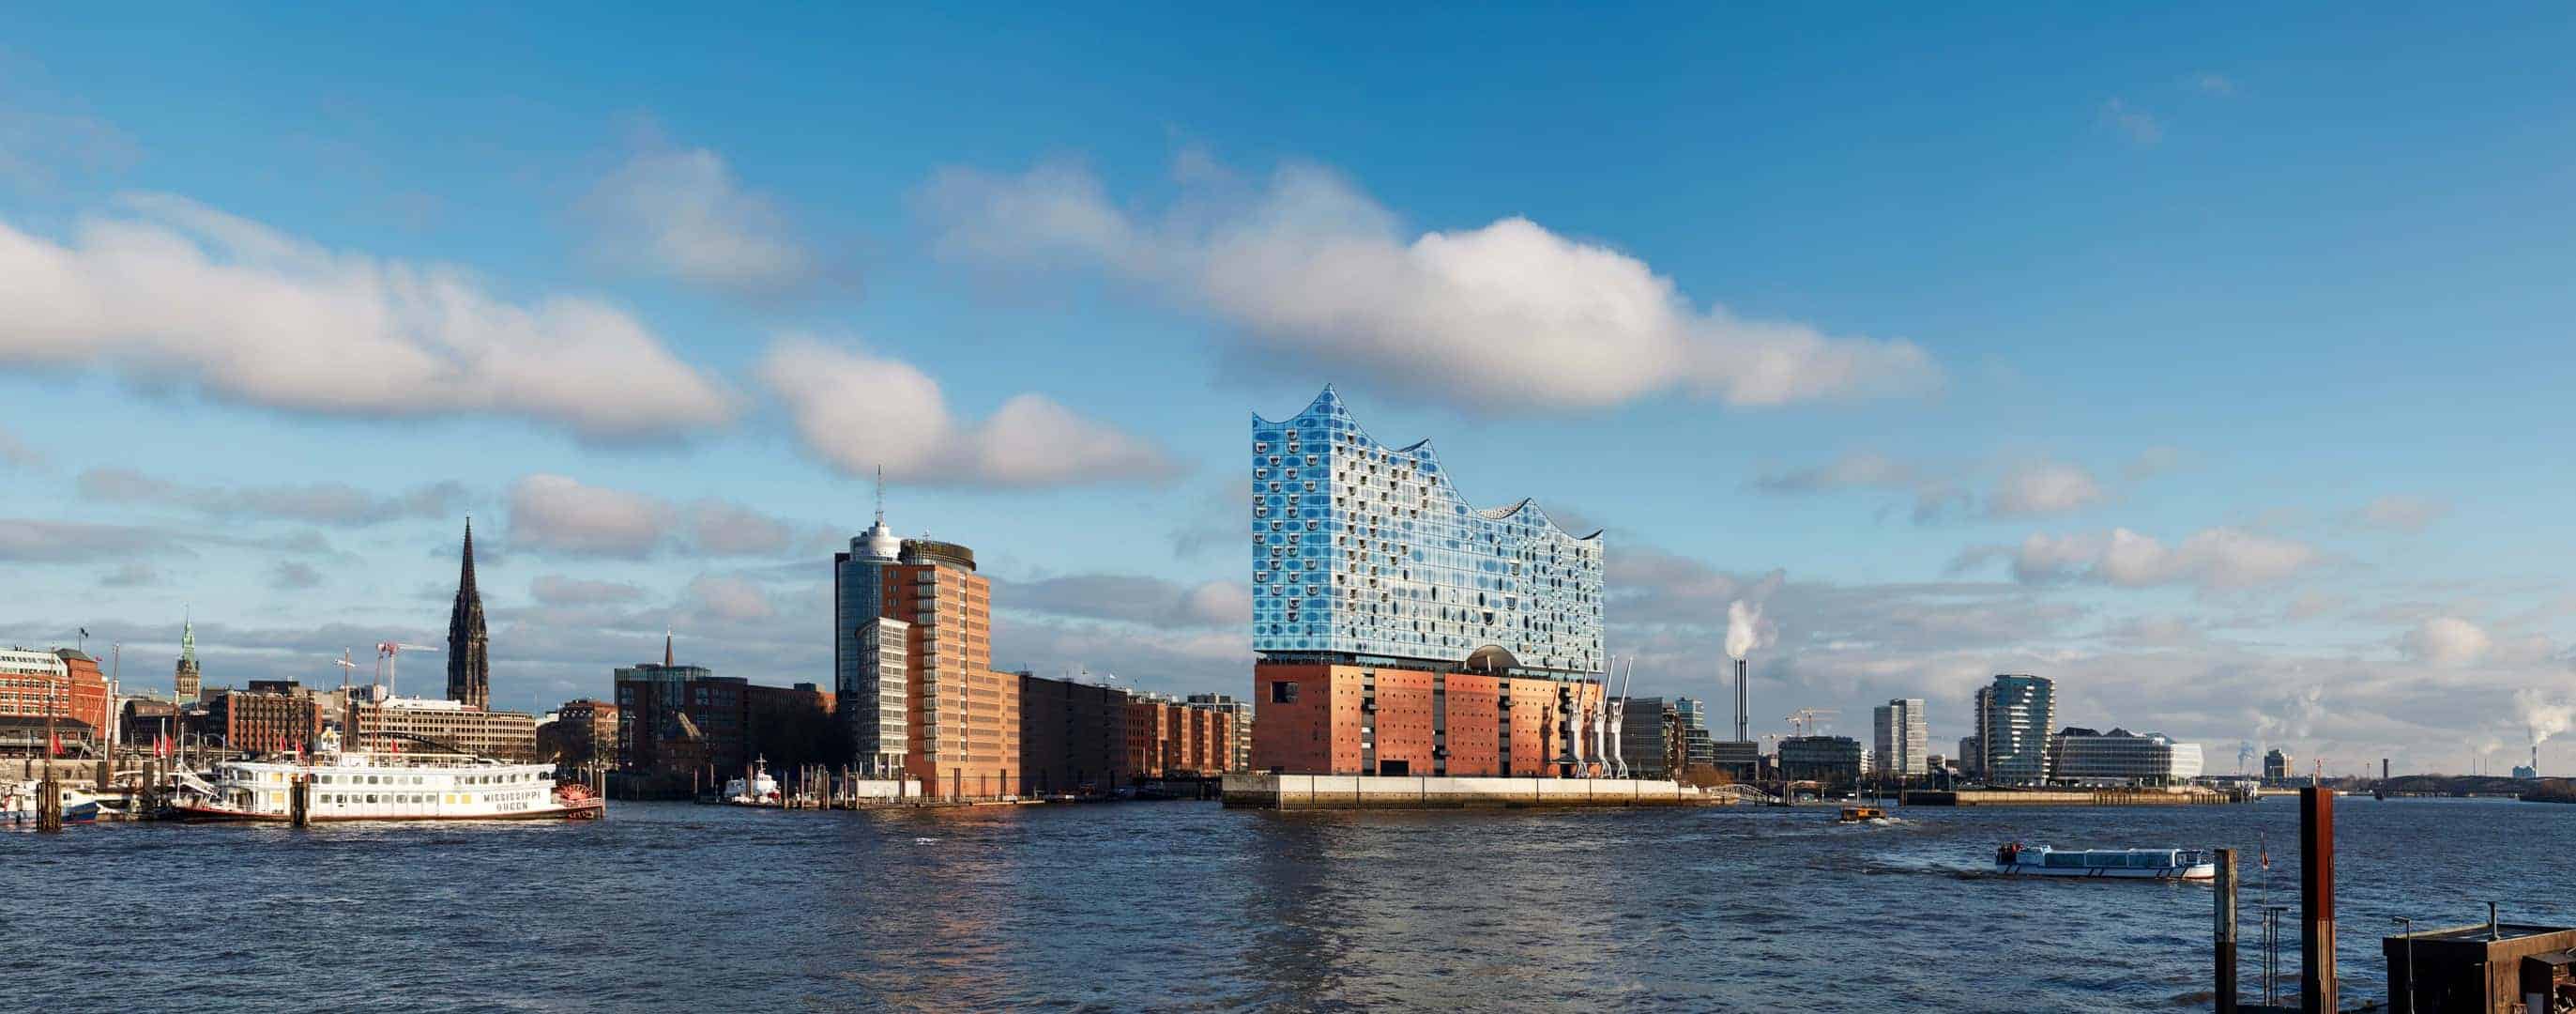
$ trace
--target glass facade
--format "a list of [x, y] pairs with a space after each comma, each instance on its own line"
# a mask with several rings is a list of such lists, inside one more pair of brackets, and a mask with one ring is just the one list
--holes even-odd
[[1500, 648], [1521, 671], [1576, 678], [1603, 672], [1601, 535], [1569, 536], [1528, 500], [1499, 509], [1475, 509], [1455, 490], [1427, 441], [1395, 449], [1377, 443], [1355, 423], [1329, 387], [1303, 411], [1281, 423], [1253, 417], [1251, 477], [1254, 649], [1265, 656], [1320, 656], [1457, 665], [1484, 648]]
[[1981, 776], [1990, 783], [2002, 785], [2035, 785], [2045, 783], [2049, 776], [2047, 740], [2054, 716], [2052, 679], [2026, 675], [1997, 675], [1990, 686], [1977, 690], [1978, 745], [1982, 755], [1978, 767]]

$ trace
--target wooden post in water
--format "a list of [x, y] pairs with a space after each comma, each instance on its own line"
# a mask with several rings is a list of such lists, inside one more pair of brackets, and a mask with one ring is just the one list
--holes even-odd
[[49, 761], [45, 770], [45, 775], [39, 784], [38, 815], [38, 831], [43, 832], [58, 832], [62, 829], [63, 815], [61, 801], [61, 788]]
[[2234, 1014], [2238, 1008], [2238, 875], [2237, 852], [2232, 848], [2216, 849], [2216, 872], [2214, 898], [2215, 1009], [2220, 1014]]
[[295, 775], [290, 783], [290, 814], [291, 826], [301, 829], [310, 827], [310, 797], [311, 781], [309, 776]]
[[2335, 935], [2333, 856], [2333, 790], [2313, 785], [2301, 789], [2301, 901], [2303, 922], [2301, 1010], [2306, 1014], [2333, 1014], [2337, 1009], [2338, 994], [2335, 970]]

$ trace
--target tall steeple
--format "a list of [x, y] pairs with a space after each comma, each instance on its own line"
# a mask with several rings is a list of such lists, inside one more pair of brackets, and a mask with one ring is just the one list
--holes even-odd
[[666, 628], [666, 640], [664, 660], [662, 664], [665, 669], [673, 668], [674, 664], [674, 655], [672, 645], [672, 632]]
[[447, 651], [447, 697], [477, 709], [488, 709], [489, 697], [488, 639], [482, 605], [476, 588], [470, 518], [466, 522], [458, 590], [451, 611]]
[[201, 672], [194, 645], [192, 617], [183, 621], [182, 651], [174, 669], [174, 689], [177, 700], [183, 703], [196, 701], [199, 697], [201, 684]]

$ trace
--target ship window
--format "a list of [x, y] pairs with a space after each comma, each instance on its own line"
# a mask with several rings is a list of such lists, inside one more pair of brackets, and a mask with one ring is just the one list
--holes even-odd
[[366, 798], [368, 803], [376, 803], [379, 799], [378, 795], [374, 794], [368, 794]]

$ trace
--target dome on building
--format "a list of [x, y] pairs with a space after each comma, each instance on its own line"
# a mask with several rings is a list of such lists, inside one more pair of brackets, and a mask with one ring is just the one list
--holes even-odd
[[868, 561], [891, 563], [897, 561], [902, 547], [902, 540], [889, 529], [880, 515], [872, 526], [851, 542], [851, 552], [855, 558]]

